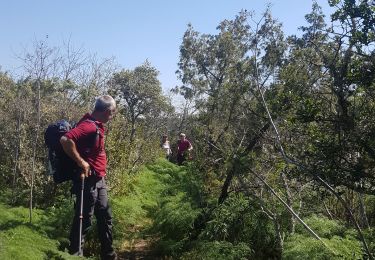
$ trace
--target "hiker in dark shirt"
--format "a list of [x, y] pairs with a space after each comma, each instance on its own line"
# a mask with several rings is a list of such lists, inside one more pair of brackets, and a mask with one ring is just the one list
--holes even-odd
[[107, 187], [105, 181], [107, 160], [104, 145], [104, 124], [113, 118], [116, 111], [116, 104], [114, 100], [111, 96], [105, 95], [96, 100], [94, 111], [90, 114], [85, 114], [76, 127], [61, 137], [60, 142], [64, 150], [77, 164], [82, 170], [81, 180], [77, 180], [73, 181], [73, 192], [76, 196], [76, 202], [81, 200], [80, 186], [84, 180], [83, 199], [82, 240], [79, 242], [80, 232], [80, 202], [75, 204], [75, 213], [71, 230], [69, 252], [74, 255], [82, 255], [81, 249], [85, 237], [92, 223], [92, 216], [95, 214], [97, 221], [98, 233], [101, 246], [101, 259], [118, 259], [112, 245], [112, 213], [108, 202]]
[[184, 133], [180, 133], [178, 142], [177, 153], [177, 161], [178, 165], [180, 165], [186, 160], [189, 155], [189, 152], [194, 148], [188, 139], [186, 139], [186, 135]]

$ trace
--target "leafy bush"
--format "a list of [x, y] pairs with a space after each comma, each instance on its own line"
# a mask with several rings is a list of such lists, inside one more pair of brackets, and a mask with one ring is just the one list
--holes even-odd
[[49, 259], [78, 259], [80, 258], [71, 256], [67, 253], [58, 250], [59, 241], [49, 238], [55, 227], [48, 224], [45, 220], [50, 217], [53, 217], [41, 210], [33, 209], [33, 224], [28, 223], [29, 213], [27, 208], [18, 207], [16, 208], [10, 208], [0, 203], [0, 259], [28, 259], [32, 260]]
[[243, 217], [249, 209], [249, 201], [242, 196], [234, 196], [228, 198], [225, 202], [214, 210], [212, 216], [214, 217], [207, 224], [206, 230], [202, 233], [202, 237], [212, 240], [228, 240], [233, 241], [237, 240], [238, 236], [241, 231], [243, 227]]
[[296, 233], [287, 239], [284, 245], [283, 258], [288, 259], [362, 259], [362, 251], [360, 242], [353, 236], [352, 230], [347, 229], [336, 221], [328, 219], [324, 217], [319, 217], [314, 215], [304, 220], [322, 239], [327, 246], [326, 246], [321, 242], [312, 237], [300, 224], [296, 226]]
[[53, 206], [46, 209], [45, 213], [42, 217], [43, 220], [48, 226], [53, 227], [53, 231], [49, 232], [51, 237], [57, 239], [64, 239], [68, 238], [73, 217], [74, 211], [73, 199], [64, 198], [66, 199], [63, 199]]
[[164, 187], [158, 201], [158, 206], [154, 212], [149, 215], [155, 220], [150, 232], [157, 234], [160, 238], [157, 248], [160, 254], [177, 256], [181, 253], [187, 241], [194, 222], [201, 212], [199, 205], [202, 199], [201, 192], [201, 177], [194, 171], [190, 171], [188, 167], [179, 167], [164, 160], [160, 160], [155, 164], [149, 166], [149, 169], [155, 171], [160, 182], [164, 183]]
[[200, 210], [194, 207], [192, 203], [184, 192], [180, 192], [172, 196], [166, 196], [162, 203], [161, 207], [156, 215], [155, 222], [155, 227], [164, 237], [178, 241], [182, 239], [188, 235], [188, 231], [192, 228], [193, 222], [200, 212]]
[[[346, 230], [346, 228], [338, 223], [338, 222], [334, 220], [330, 220], [322, 216], [312, 215], [304, 220], [307, 225], [316, 233], [320, 236], [326, 238], [331, 238], [336, 235], [337, 236], [344, 236], [344, 234]], [[304, 234], [307, 236], [309, 235], [308, 231], [301, 225], [297, 225], [296, 228], [296, 232], [299, 233]]]
[[223, 241], [215, 241], [213, 242], [203, 241], [198, 243], [198, 245], [194, 247], [194, 249], [182, 255], [181, 259], [185, 260], [192, 259], [202, 260], [211, 259], [224, 259], [229, 260], [234, 259], [232, 260], [243, 259], [248, 259], [251, 252], [250, 248], [244, 243], [240, 243], [236, 245], [229, 242]]
[[227, 241], [235, 244], [243, 242], [246, 242], [248, 247], [252, 249], [251, 256], [256, 259], [275, 258], [281, 253], [277, 251], [279, 247], [277, 241], [273, 224], [256, 206], [256, 204], [252, 201], [240, 194], [235, 196], [230, 196], [224, 203], [220, 205], [213, 211], [211, 220], [207, 222], [205, 229], [200, 233], [200, 239], [221, 242]]
[[328, 259], [326, 260], [335, 259], [362, 259], [362, 254], [361, 247], [359, 241], [349, 238], [345, 238], [334, 236], [330, 239], [322, 239], [327, 244], [328, 248], [321, 242], [313, 238], [298, 234], [296, 234], [286, 240], [283, 253], [283, 259], [317, 259], [321, 260]]

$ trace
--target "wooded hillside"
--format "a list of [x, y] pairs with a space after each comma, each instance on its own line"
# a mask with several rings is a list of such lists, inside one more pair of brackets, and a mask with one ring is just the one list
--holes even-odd
[[[103, 94], [111, 94], [118, 103], [118, 114], [107, 126], [106, 148], [108, 156], [108, 187], [114, 213], [115, 246], [123, 259], [374, 259], [375, 241], [375, 7], [368, 0], [328, 0], [336, 11], [326, 18], [315, 2], [306, 18], [308, 25], [301, 27], [301, 36], [284, 34], [282, 26], [267, 9], [263, 15], [242, 10], [233, 20], [224, 20], [218, 25], [216, 34], [206, 34], [196, 31], [192, 25], [188, 26], [182, 38], [177, 75], [182, 83], [171, 91], [184, 99], [183, 109], [176, 109], [162, 89], [157, 69], [147, 61], [132, 69], [121, 68], [111, 59], [101, 60], [82, 49], [75, 49], [70, 42], [52, 48], [42, 41], [35, 41], [33, 48], [22, 54], [24, 77], [15, 77], [9, 72], [0, 72], [0, 202], [0, 259], [75, 259], [66, 253], [68, 233], [73, 211], [69, 183], [55, 185], [48, 173], [47, 151], [43, 139], [44, 131], [49, 124], [61, 119], [77, 122], [83, 114], [91, 110], [96, 97]], [[161, 158], [160, 138], [167, 133], [176, 155], [175, 146], [179, 132], [184, 132], [193, 145], [192, 158], [180, 166]], [[85, 254], [93, 259], [98, 255], [99, 245], [94, 229], [85, 246]]]

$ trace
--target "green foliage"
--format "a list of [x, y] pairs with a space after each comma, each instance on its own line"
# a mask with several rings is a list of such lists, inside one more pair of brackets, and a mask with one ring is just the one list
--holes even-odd
[[131, 181], [126, 183], [128, 191], [125, 195], [115, 196], [112, 200], [113, 206], [113, 210], [116, 221], [115, 225], [116, 225], [115, 233], [118, 238], [129, 237], [129, 229], [130, 229], [136, 226], [143, 226], [149, 223], [148, 212], [155, 210], [157, 206], [157, 202], [162, 190], [164, 189], [164, 185], [158, 179], [157, 173], [149, 170], [144, 166], [133, 179], [131, 176], [125, 176], [122, 178], [131, 178]]
[[137, 67], [133, 70], [123, 70], [114, 74], [111, 83], [113, 86], [112, 90], [111, 90], [122, 106], [126, 108], [124, 111], [129, 118], [131, 123], [135, 124], [139, 117], [147, 117], [158, 116], [162, 113], [172, 109], [168, 103], [166, 97], [162, 95], [162, 91], [161, 84], [157, 77], [159, 73], [147, 60], [145, 63]]
[[260, 212], [258, 207], [254, 206], [256, 202], [252, 201], [240, 194], [231, 196], [223, 203], [213, 210], [212, 215], [212, 219], [207, 222], [205, 228], [198, 237], [203, 241], [229, 242], [235, 244], [246, 242], [247, 247], [252, 249], [251, 254], [252, 258], [261, 259], [277, 257], [278, 249], [277, 241], [273, 224], [270, 219], [266, 217], [264, 213]]
[[45, 210], [45, 214], [43, 218], [43, 222], [48, 226], [54, 228], [49, 233], [51, 237], [60, 241], [66, 245], [69, 234], [73, 216], [74, 215], [73, 202], [73, 198], [68, 197], [62, 199], [59, 202]]
[[67, 253], [58, 250], [59, 243], [58, 241], [50, 238], [56, 226], [51, 226], [45, 220], [53, 216], [40, 210], [34, 210], [34, 223], [32, 224], [28, 223], [29, 213], [27, 208], [17, 207], [19, 208], [11, 208], [0, 203], [0, 259], [31, 259], [29, 260], [51, 259], [61, 260], [66, 259], [78, 259], [80, 258], [71, 256]]
[[375, 40], [375, 36], [374, 32], [375, 28], [375, 19], [373, 2], [369, 1], [338, 0], [329, 0], [329, 4], [332, 6], [340, 6], [331, 16], [333, 21], [340, 21], [341, 24], [346, 24], [349, 19], [355, 20], [359, 26], [352, 28], [351, 32], [351, 36], [353, 36], [349, 39], [353, 42], [358, 42], [364, 44], [369, 44]]
[[151, 215], [154, 220], [154, 223], [151, 229], [152, 233], [160, 234], [160, 241], [157, 246], [162, 255], [178, 255], [181, 251], [186, 243], [192, 229], [195, 220], [202, 211], [199, 207], [202, 197], [200, 190], [202, 190], [200, 177], [197, 172], [190, 171], [188, 167], [179, 167], [159, 160], [159, 163], [151, 166], [149, 168], [158, 173], [158, 177], [165, 185], [158, 201], [158, 208]]
[[[346, 227], [338, 223], [338, 221], [328, 219], [323, 216], [311, 215], [313, 216], [311, 216], [304, 220], [306, 224], [320, 236], [326, 238], [330, 239], [334, 236], [344, 236], [345, 233], [347, 229]], [[309, 234], [307, 230], [301, 225], [297, 225], [296, 228], [296, 232], [308, 236]]]
[[194, 249], [182, 255], [181, 259], [185, 260], [192, 259], [202, 260], [217, 259], [235, 260], [240, 259], [248, 259], [251, 252], [250, 248], [244, 243], [240, 243], [235, 245], [229, 242], [223, 241], [216, 241], [212, 242], [204, 241], [200, 241], [194, 248]]
[[300, 224], [296, 228], [296, 233], [289, 237], [286, 241], [284, 245], [283, 258], [288, 259], [362, 259], [362, 250], [360, 242], [353, 236], [353, 231], [344, 227], [336, 221], [327, 219], [325, 217], [313, 215], [305, 220], [306, 224], [310, 227], [321, 237], [328, 247], [327, 247], [321, 242], [312, 237]]
[[197, 206], [200, 196], [200, 185], [199, 176], [190, 171], [185, 167], [179, 167], [163, 159], [161, 159], [156, 162], [141, 168], [135, 175], [123, 175], [122, 178], [126, 180], [127, 185], [126, 192], [113, 197], [112, 200], [115, 223], [115, 240], [129, 240], [146, 235], [157, 235], [160, 239], [156, 246], [159, 253], [163, 255], [178, 255], [183, 248], [192, 226], [195, 219], [200, 212], [200, 210]]
[[[26, 206], [30, 198], [31, 177], [30, 170], [35, 165], [33, 205], [46, 210], [34, 210], [33, 224], [26, 223], [29, 217], [27, 209], [0, 205], [0, 259], [70, 259], [62, 250], [66, 245], [72, 214], [72, 203], [67, 197], [68, 184], [56, 188], [46, 176], [46, 153], [41, 137], [46, 126], [57, 119], [64, 118], [77, 121], [90, 107], [95, 96], [109, 92], [114, 95], [119, 104], [119, 114], [110, 124], [106, 144], [108, 155], [108, 177], [114, 214], [114, 235], [116, 247], [123, 248], [128, 241], [147, 236], [156, 237], [155, 247], [161, 255], [197, 259], [269, 259], [276, 258], [295, 259], [357, 259], [362, 257], [361, 247], [353, 229], [340, 224], [339, 219], [352, 225], [335, 198], [331, 197], [312, 176], [317, 174], [341, 194], [363, 227], [372, 226], [365, 233], [370, 249], [374, 249], [374, 198], [363, 193], [374, 194], [375, 146], [375, 107], [374, 24], [374, 9], [367, 0], [328, 0], [335, 10], [332, 16], [333, 26], [329, 26], [320, 7], [314, 1], [311, 13], [305, 16], [309, 25], [301, 27], [304, 35], [285, 38], [281, 26], [267, 10], [258, 20], [252, 12], [242, 11], [233, 19], [220, 22], [216, 34], [200, 34], [189, 25], [182, 39], [177, 73], [183, 84], [174, 90], [186, 98], [187, 102], [182, 115], [174, 114], [169, 100], [163, 95], [157, 69], [147, 62], [133, 69], [110, 70], [107, 63], [88, 65], [78, 57], [68, 65], [70, 58], [59, 57], [53, 65], [56, 50], [48, 47], [42, 42], [36, 44], [35, 53], [27, 54], [25, 60], [28, 78], [15, 80], [6, 73], [0, 73], [0, 175], [1, 201]], [[161, 154], [159, 136], [167, 129], [186, 130], [193, 138], [195, 161], [179, 167], [164, 160], [156, 160]], [[272, 186], [277, 193], [286, 198], [287, 203], [306, 217], [306, 222], [324, 241], [328, 247], [316, 240], [299, 224], [294, 228], [292, 215], [248, 172], [255, 172]], [[98, 249], [97, 233], [92, 229], [86, 247], [94, 254]], [[36, 102], [42, 101], [40, 132], [36, 133]], [[43, 68], [53, 68], [61, 75], [58, 79]], [[339, 221], [329, 220], [318, 214], [327, 212]], [[269, 116], [273, 117], [277, 131], [273, 131]], [[34, 143], [36, 147], [36, 161], [32, 161]], [[364, 198], [364, 205], [357, 203], [360, 196]], [[39, 59], [47, 64], [34, 63]]]
[[365, 201], [366, 209], [366, 213], [368, 213], [369, 222], [370, 224], [374, 224], [375, 222], [375, 196], [371, 195], [372, 196], [367, 196]]
[[[368, 242], [371, 252], [373, 252], [375, 248], [375, 231], [373, 227], [370, 228], [363, 231], [365, 237]], [[354, 238], [355, 234], [355, 233], [353, 233], [352, 235]]]
[[213, 240], [222, 240], [237, 241], [236, 236], [240, 235], [239, 233], [244, 227], [242, 224], [244, 220], [243, 217], [249, 209], [249, 201], [242, 196], [234, 196], [227, 199], [226, 201], [213, 211], [213, 219], [207, 222], [205, 231], [202, 235], [206, 238]]
[[[189, 171], [187, 167], [179, 167], [162, 159], [154, 164], [142, 167], [140, 171], [133, 175], [122, 175], [128, 186], [126, 192], [116, 196], [111, 196], [114, 221], [114, 237], [116, 246], [122, 248], [126, 241], [130, 241], [146, 235], [153, 235], [161, 237], [157, 247], [162, 254], [177, 255], [182, 252], [193, 223], [195, 219], [200, 212], [194, 199], [199, 198], [200, 182], [196, 175]], [[61, 252], [68, 246], [68, 238], [73, 212], [72, 200], [61, 194], [54, 199], [54, 205], [44, 210], [34, 210], [34, 220], [32, 225], [27, 223], [29, 215], [27, 208], [11, 208], [1, 205], [0, 212], [0, 224], [2, 232], [0, 238], [1, 245], [5, 245], [6, 250], [2, 250], [0, 254], [1, 259], [70, 259], [67, 253]], [[97, 255], [99, 248], [99, 244], [95, 227], [88, 234], [84, 249], [86, 254]], [[38, 245], [33, 245], [31, 241], [35, 241]], [[18, 242], [14, 243], [13, 236]], [[30, 258], [24, 257], [31, 254]]]
[[334, 236], [330, 239], [322, 239], [329, 247], [324, 246], [321, 242], [313, 238], [298, 234], [296, 234], [286, 240], [283, 253], [283, 259], [340, 259], [362, 259], [362, 252], [361, 247], [359, 241], [355, 240], [351, 238], [343, 238], [338, 236]]
[[155, 229], [162, 232], [163, 236], [167, 238], [179, 241], [183, 239], [188, 235], [188, 231], [192, 228], [194, 221], [200, 212], [200, 210], [195, 208], [192, 202], [185, 192], [179, 192], [166, 196], [161, 202], [161, 209], [157, 212], [155, 222]]

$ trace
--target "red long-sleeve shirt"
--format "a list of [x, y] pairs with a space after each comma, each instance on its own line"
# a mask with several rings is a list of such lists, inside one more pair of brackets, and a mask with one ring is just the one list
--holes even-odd
[[[97, 176], [102, 177], [106, 176], [106, 171], [107, 159], [104, 147], [104, 127], [103, 123], [94, 120], [88, 112], [83, 117], [79, 122], [76, 127], [64, 135], [75, 142], [77, 150], [82, 158], [87, 161]], [[97, 135], [97, 128], [100, 131]]]
[[180, 140], [178, 140], [178, 154], [182, 155], [184, 152], [188, 150], [188, 149], [191, 145], [190, 141], [186, 139], [184, 141]]

